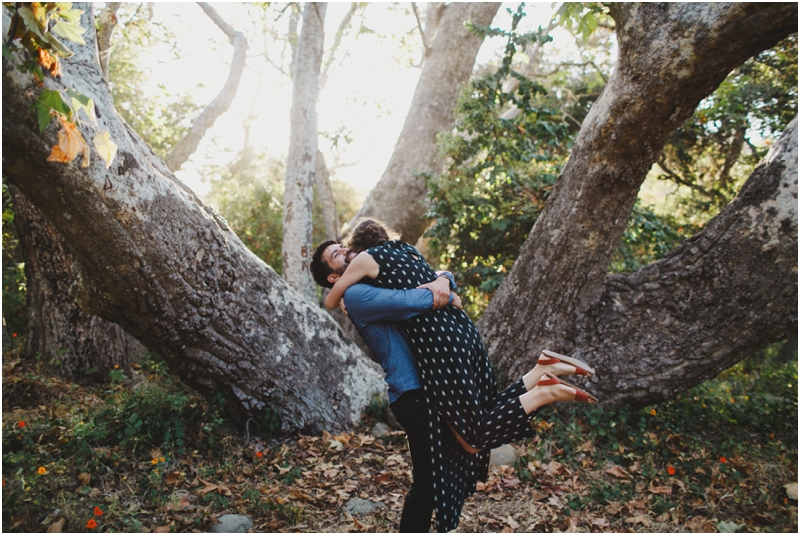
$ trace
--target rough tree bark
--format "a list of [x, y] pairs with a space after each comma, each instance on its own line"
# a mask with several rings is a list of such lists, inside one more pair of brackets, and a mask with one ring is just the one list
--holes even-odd
[[165, 159], [166, 164], [171, 170], [176, 171], [183, 165], [194, 152], [207, 131], [212, 127], [217, 118], [228, 110], [236, 95], [241, 78], [246, 64], [248, 44], [246, 39], [242, 33], [235, 30], [220, 17], [213, 8], [206, 3], [200, 1], [198, 4], [206, 14], [228, 37], [234, 47], [234, 53], [228, 77], [220, 92], [209, 105], [205, 107], [193, 124], [190, 130], [172, 149]]
[[[796, 325], [797, 293], [796, 263], [797, 231], [796, 198], [793, 211], [783, 206], [787, 194], [796, 196], [796, 171], [793, 185], [777, 179], [782, 164], [774, 162], [755, 174], [739, 199], [717, 221], [668, 258], [634, 275], [607, 277], [608, 264], [626, 225], [641, 184], [671, 133], [689, 117], [701, 99], [710, 94], [734, 67], [797, 29], [797, 6], [789, 4], [646, 3], [613, 5], [612, 11], [618, 30], [619, 60], [608, 84], [585, 120], [567, 164], [508, 277], [486, 309], [479, 325], [491, 354], [502, 370], [513, 376], [530, 368], [543, 347], [575, 354], [599, 368], [593, 390], [609, 401], [644, 404], [660, 401], [707, 378], [742, 357], [752, 348], [785, 338]], [[735, 239], [722, 230], [733, 225], [726, 217], [736, 221], [744, 235]], [[772, 197], [781, 207], [774, 211], [767, 206]]]
[[313, 300], [316, 296], [316, 286], [311, 276], [309, 268], [313, 252], [312, 235], [312, 218], [314, 191], [318, 161], [317, 154], [317, 121], [316, 108], [324, 39], [324, 24], [327, 5], [319, 2], [306, 2], [303, 13], [303, 24], [298, 43], [298, 50], [294, 59], [292, 101], [290, 113], [290, 140], [286, 171], [283, 210], [282, 270], [284, 279], [296, 290]]
[[437, 133], [452, 127], [453, 111], [458, 93], [471, 74], [482, 39], [464, 27], [464, 23], [470, 20], [478, 25], [489, 26], [499, 7], [499, 3], [451, 3], [440, 12], [438, 7], [430, 13], [441, 13], [436, 34], [425, 62], [402, 130], [386, 170], [353, 219], [351, 224], [360, 217], [376, 217], [389, 224], [400, 233], [405, 241], [413, 243], [421, 236], [428, 224], [424, 215], [428, 209], [426, 185], [423, 178], [415, 176], [415, 172], [437, 171], [442, 164], [435, 141]]
[[85, 379], [87, 370], [96, 369], [96, 377], [105, 379], [116, 364], [124, 370], [144, 356], [146, 349], [142, 344], [114, 323], [83, 312], [68, 291], [73, 281], [71, 270], [73, 262], [71, 254], [57, 231], [27, 199], [12, 186], [11, 190], [14, 206], [16, 226], [25, 261], [27, 286], [28, 330], [25, 351], [27, 355], [38, 355], [62, 376], [72, 379]]
[[[73, 253], [73, 269], [77, 275], [72, 291], [82, 309], [116, 323], [166, 356], [172, 368], [202, 391], [224, 392], [233, 416], [242, 421], [249, 417], [260, 419], [268, 405], [282, 414], [282, 430], [314, 432], [342, 429], [356, 423], [373, 393], [385, 390], [379, 368], [367, 360], [316, 303], [291, 290], [278, 275], [250, 252], [212, 209], [203, 204], [125, 124], [117, 114], [97, 61], [94, 32], [86, 32], [86, 45], [72, 47], [75, 55], [63, 62], [61, 79], [47, 79], [45, 87], [58, 90], [71, 87], [94, 100], [100, 128], [109, 131], [119, 150], [109, 170], [95, 153], [87, 169], [77, 160], [69, 164], [46, 162], [57, 135], [54, 123], [40, 136], [30, 105], [37, 91], [35, 81], [3, 59], [3, 150], [5, 175], [60, 232]], [[93, 20], [91, 4], [80, 4], [82, 27], [91, 27]], [[93, 126], [81, 126], [85, 138]]]

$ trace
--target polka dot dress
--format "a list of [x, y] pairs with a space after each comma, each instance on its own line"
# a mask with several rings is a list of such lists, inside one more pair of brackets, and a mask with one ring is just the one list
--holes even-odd
[[[418, 364], [429, 410], [433, 481], [437, 531], [451, 531], [457, 527], [464, 500], [475, 492], [476, 482], [487, 475], [490, 449], [508, 442], [533, 435], [528, 416], [522, 408], [518, 398], [526, 390], [521, 379], [499, 395], [490, 361], [475, 325], [463, 311], [453, 306], [419, 315], [403, 323]], [[374, 281], [364, 280], [380, 287], [394, 289], [410, 289], [436, 279], [435, 272], [412, 246], [396, 239], [367, 250], [380, 267], [379, 275]], [[451, 431], [452, 427], [466, 442], [482, 451], [475, 454], [466, 453]]]

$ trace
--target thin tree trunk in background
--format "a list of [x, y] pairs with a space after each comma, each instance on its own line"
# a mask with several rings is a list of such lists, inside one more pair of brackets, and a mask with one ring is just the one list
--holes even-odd
[[15, 212], [15, 222], [25, 262], [27, 285], [28, 333], [25, 352], [30, 357], [37, 356], [59, 375], [72, 379], [87, 379], [89, 370], [94, 370], [94, 377], [105, 380], [109, 371], [116, 365], [125, 370], [144, 356], [147, 348], [116, 324], [85, 312], [79, 307], [69, 290], [74, 278], [72, 274], [73, 257], [57, 231], [27, 199], [14, 186], [10, 186]]
[[330, 183], [330, 179], [324, 156], [321, 151], [317, 150], [316, 157], [316, 188], [318, 201], [321, 205], [326, 239], [337, 239], [340, 234], [340, 224], [332, 188]]
[[282, 253], [283, 277], [294, 289], [312, 299], [316, 298], [316, 287], [311, 276], [309, 266], [313, 252], [312, 235], [312, 220], [314, 189], [316, 181], [317, 159], [317, 123], [316, 108], [324, 39], [324, 23], [327, 4], [314, 2], [305, 3], [300, 36], [293, 69], [293, 87], [290, 117], [291, 124], [289, 152], [287, 160], [286, 179], [283, 208], [283, 234]]
[[234, 53], [228, 77], [221, 91], [201, 113], [195, 121], [189, 131], [172, 149], [165, 159], [168, 166], [171, 170], [176, 171], [183, 165], [196, 150], [205, 133], [210, 129], [218, 118], [229, 109], [236, 95], [246, 63], [248, 44], [243, 34], [235, 30], [220, 17], [213, 8], [206, 3], [197, 3], [206, 14], [228, 37], [234, 48]]
[[[386, 170], [350, 223], [361, 217], [375, 217], [387, 223], [400, 233], [405, 241], [415, 243], [429, 223], [424, 216], [428, 209], [427, 190], [423, 177], [415, 176], [417, 172], [438, 171], [443, 163], [436, 146], [436, 135], [452, 126], [454, 106], [459, 92], [472, 73], [476, 56], [483, 40], [465, 27], [464, 23], [471, 20], [478, 25], [489, 26], [499, 7], [500, 3], [451, 3], [442, 10], [436, 33], [427, 56], [402, 130]], [[441, 13], [436, 8], [431, 13]]]
[[98, 52], [101, 69], [106, 79], [108, 79], [110, 57], [112, 52], [111, 45], [114, 32], [118, 24], [117, 17], [117, 13], [122, 3], [108, 1], [98, 17], [97, 24], [97, 34]]

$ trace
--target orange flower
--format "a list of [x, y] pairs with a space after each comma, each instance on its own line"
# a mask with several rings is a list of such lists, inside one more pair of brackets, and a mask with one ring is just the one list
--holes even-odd
[[723, 463], [727, 463], [728, 462], [727, 460], [723, 455], [721, 458], [720, 456], [719, 462]]
[[669, 475], [673, 475], [675, 474], [675, 470], [673, 466], [671, 465], [669, 465], [667, 469], [667, 471]]
[[87, 522], [86, 527], [89, 529], [93, 529], [97, 527], [97, 522], [93, 519], [91, 519]]
[[651, 415], [655, 416], [657, 413], [656, 409], [652, 409], [650, 412]]
[[165, 462], [165, 458], [164, 457], [160, 457], [159, 461], [163, 463]]
[[46, 468], [42, 466], [43, 467], [39, 467], [37, 471], [39, 475], [45, 475], [47, 472]]
[[263, 456], [263, 453], [259, 451], [257, 453], [256, 451], [256, 456], [260, 458]]
[[17, 333], [15, 331], [12, 335], [12, 338], [16, 338], [17, 337]]
[[151, 464], [155, 465], [159, 463], [158, 459], [154, 459], [156, 458], [152, 459]]
[[26, 426], [26, 422], [23, 420], [22, 420], [18, 422], [17, 425], [20, 428], [24, 428]]
[[103, 510], [99, 507], [95, 506], [97, 507], [94, 507], [94, 511], [93, 511], [95, 516], [99, 517], [103, 515]]

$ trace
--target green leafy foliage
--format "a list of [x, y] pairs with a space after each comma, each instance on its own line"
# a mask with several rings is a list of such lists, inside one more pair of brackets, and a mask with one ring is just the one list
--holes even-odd
[[755, 56], [733, 71], [712, 95], [702, 101], [691, 118], [671, 136], [659, 161], [657, 178], [673, 182], [680, 187], [675, 196], [675, 215], [684, 222], [704, 223], [730, 202], [774, 141], [797, 114], [797, 35], [792, 35], [774, 47]]
[[[455, 110], [456, 126], [453, 132], [440, 134], [438, 143], [448, 163], [445, 173], [427, 176], [432, 204], [428, 215], [434, 218], [434, 224], [426, 233], [434, 254], [462, 278], [461, 283], [478, 291], [465, 293], [465, 307], [474, 316], [485, 303], [482, 294], [490, 294], [497, 288], [516, 258], [519, 246], [524, 240], [543, 206], [567, 155], [573, 135], [559, 108], [542, 85], [525, 77], [511, 66], [516, 51], [533, 43], [543, 44], [550, 38], [541, 32], [518, 34], [514, 32], [523, 14], [520, 7], [514, 15], [511, 32], [483, 29], [484, 34], [499, 33], [507, 37], [506, 53], [497, 71], [471, 81], [459, 99]], [[507, 80], [513, 80], [510, 90], [503, 87]]]
[[2, 295], [4, 328], [9, 339], [3, 338], [3, 347], [20, 345], [27, 330], [27, 318], [26, 295], [27, 284], [22, 253], [14, 224], [15, 214], [10, 192], [3, 176], [2, 191], [2, 203], [3, 207], [2, 220], [2, 282], [3, 288]]
[[587, 40], [593, 33], [597, 29], [599, 21], [608, 13], [608, 9], [602, 2], [566, 2], [561, 5], [556, 14], [561, 25], [572, 31], [580, 35], [583, 40]]
[[614, 254], [609, 268], [609, 272], [632, 272], [663, 257], [697, 229], [689, 226], [680, 226], [676, 219], [669, 215], [659, 215], [650, 207], [644, 207], [638, 198], [620, 244]]

